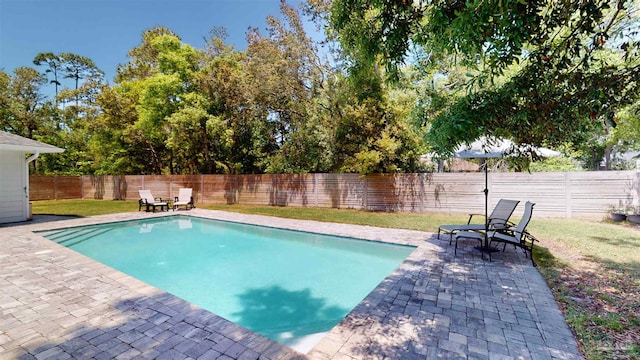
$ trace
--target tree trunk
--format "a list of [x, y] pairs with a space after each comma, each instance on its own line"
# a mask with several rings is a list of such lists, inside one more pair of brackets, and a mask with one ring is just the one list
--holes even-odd
[[611, 157], [612, 147], [610, 146], [606, 146], [604, 150], [604, 156], [605, 166], [605, 170], [611, 170]]

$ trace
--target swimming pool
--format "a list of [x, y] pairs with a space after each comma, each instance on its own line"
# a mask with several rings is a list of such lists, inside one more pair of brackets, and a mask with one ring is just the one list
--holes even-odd
[[179, 215], [155, 219], [115, 223], [42, 232], [40, 234], [67, 247], [202, 307], [265, 336], [303, 352], [308, 349], [309, 338], [316, 338], [334, 326], [413, 251], [414, 247], [404, 246], [242, 224]]

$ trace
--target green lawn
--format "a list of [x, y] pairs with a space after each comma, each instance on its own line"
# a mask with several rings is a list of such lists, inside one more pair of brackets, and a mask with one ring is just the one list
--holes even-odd
[[[578, 340], [580, 348], [588, 359], [640, 359], [640, 275], [640, 227], [627, 224], [580, 220], [535, 218], [535, 213], [528, 229], [541, 241], [534, 253], [541, 273], [548, 283]], [[426, 213], [422, 214], [370, 212], [340, 209], [280, 207], [237, 205], [199, 205], [200, 208], [301, 219], [419, 230], [435, 232], [440, 224], [465, 222], [468, 217], [464, 214]], [[138, 203], [133, 201], [82, 200], [33, 201], [33, 213], [84, 216], [137, 211]]]
[[[369, 212], [345, 209], [309, 208], [285, 207], [241, 205], [204, 205], [200, 208], [237, 212], [251, 214], [257, 214], [297, 219], [306, 219], [329, 222], [333, 222], [393, 228], [399, 228], [426, 231], [437, 231], [439, 225], [445, 223], [458, 223], [467, 221], [468, 215], [462, 214], [426, 213], [422, 214], [410, 213], [399, 213]], [[481, 222], [483, 218], [479, 218]]]
[[44, 214], [74, 216], [90, 216], [129, 212], [138, 210], [138, 201], [96, 200], [49, 200], [45, 201], [32, 201], [32, 214]]

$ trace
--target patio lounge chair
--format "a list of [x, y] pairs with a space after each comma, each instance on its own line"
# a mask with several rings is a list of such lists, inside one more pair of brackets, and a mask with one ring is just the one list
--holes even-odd
[[139, 190], [140, 199], [139, 200], [139, 212], [144, 205], [145, 205], [147, 213], [151, 208], [154, 213], [157, 207], [160, 207], [160, 211], [168, 210], [168, 203], [163, 201], [161, 198], [154, 198], [150, 190]]
[[[522, 217], [516, 226], [512, 226], [506, 229], [491, 230], [487, 234], [489, 241], [489, 246], [495, 242], [504, 242], [503, 251], [505, 250], [507, 244], [512, 244], [516, 247], [521, 248], [531, 260], [533, 265], [536, 266], [533, 256], [533, 251], [534, 243], [539, 240], [525, 230], [531, 219], [533, 208], [535, 204], [531, 202], [525, 202], [525, 209]], [[481, 242], [484, 241], [484, 233], [471, 231], [462, 231], [455, 234], [456, 241], [458, 237], [470, 238], [478, 240]], [[491, 251], [488, 251], [490, 260], [491, 260]]]
[[[505, 228], [514, 225], [508, 221], [519, 202], [516, 200], [500, 199], [491, 213], [488, 218], [488, 229], [491, 230]], [[454, 224], [440, 225], [437, 237], [440, 238], [440, 234], [441, 232], [449, 234], [449, 244], [450, 246], [455, 234], [460, 231], [485, 231], [485, 224], [472, 224], [473, 217], [476, 215], [485, 216], [481, 214], [469, 214], [469, 218], [467, 224]], [[457, 254], [457, 242], [456, 240], [454, 254]]]
[[192, 188], [180, 188], [178, 195], [175, 199], [173, 205], [173, 211], [177, 210], [181, 206], [185, 206], [185, 209], [188, 210], [192, 208], [195, 208], [192, 193]]

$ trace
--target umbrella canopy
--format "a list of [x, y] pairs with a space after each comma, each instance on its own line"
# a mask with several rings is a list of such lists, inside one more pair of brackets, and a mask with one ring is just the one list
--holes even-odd
[[544, 147], [535, 147], [528, 145], [516, 146], [511, 140], [505, 139], [488, 139], [483, 137], [467, 145], [461, 145], [454, 154], [454, 157], [461, 158], [497, 158], [505, 156], [517, 156], [521, 154], [535, 154], [540, 157], [552, 157], [562, 155], [558, 152]]

